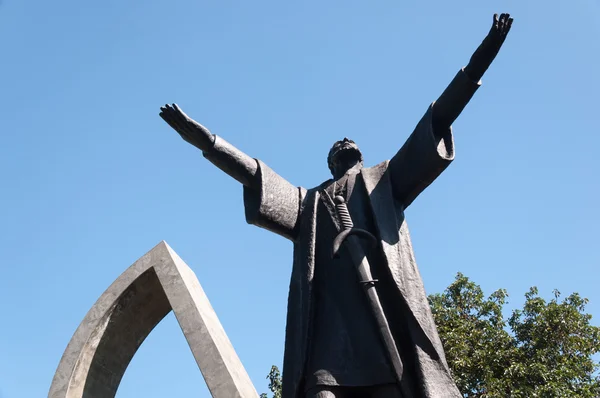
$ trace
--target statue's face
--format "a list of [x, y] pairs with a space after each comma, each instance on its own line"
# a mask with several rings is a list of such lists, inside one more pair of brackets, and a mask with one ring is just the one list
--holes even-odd
[[336, 142], [329, 152], [328, 159], [328, 165], [333, 175], [335, 170], [338, 166], [342, 166], [354, 164], [363, 160], [363, 156], [355, 142], [345, 137], [344, 139]]

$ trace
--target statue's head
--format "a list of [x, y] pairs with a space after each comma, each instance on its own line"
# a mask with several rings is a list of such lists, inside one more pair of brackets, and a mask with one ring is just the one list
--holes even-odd
[[328, 165], [332, 175], [336, 178], [343, 176], [345, 172], [359, 163], [362, 165], [363, 160], [363, 156], [355, 142], [345, 137], [344, 139], [336, 142], [329, 151], [328, 158]]

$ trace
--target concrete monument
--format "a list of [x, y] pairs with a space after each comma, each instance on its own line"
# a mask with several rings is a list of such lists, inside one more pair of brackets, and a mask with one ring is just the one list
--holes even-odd
[[199, 282], [193, 272], [165, 242], [161, 242], [127, 269], [100, 297], [80, 324], [66, 349], [53, 379], [48, 398], [113, 398], [129, 363], [140, 345], [158, 323], [172, 310], [180, 325], [212, 396], [218, 398], [257, 398], [258, 394], [234, 350]]

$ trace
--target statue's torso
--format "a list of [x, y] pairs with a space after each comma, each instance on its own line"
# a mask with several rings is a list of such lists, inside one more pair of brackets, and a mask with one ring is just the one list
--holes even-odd
[[[346, 250], [342, 248], [339, 259], [332, 259], [331, 252], [333, 240], [338, 232], [327, 208], [321, 200], [317, 207], [317, 225], [314, 292], [315, 292], [314, 320], [311, 332], [306, 388], [316, 385], [372, 385], [390, 383], [395, 381], [391, 370], [362, 287], [359, 283], [355, 265]], [[376, 233], [364, 183], [358, 174], [355, 179], [351, 176], [349, 185], [339, 180], [338, 187], [349, 186], [349, 189], [343, 189], [351, 216], [356, 227]], [[375, 279], [384, 278], [381, 250], [379, 246], [367, 255]], [[333, 182], [325, 188], [330, 197], [334, 197]]]

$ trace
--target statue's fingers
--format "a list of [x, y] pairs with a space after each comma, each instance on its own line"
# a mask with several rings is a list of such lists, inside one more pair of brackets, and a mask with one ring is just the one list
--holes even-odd
[[160, 108], [161, 110], [161, 111], [169, 113], [168, 112], [172, 109], [170, 105], [168, 104], [166, 104]]
[[161, 118], [167, 122], [167, 124], [182, 136], [185, 140], [189, 142], [189, 137], [187, 134], [187, 130], [188, 124], [186, 119], [178, 112], [172, 107], [167, 105], [160, 114]]
[[169, 122], [170, 119], [172, 119], [171, 113], [170, 113], [169, 109], [162, 107], [160, 109], [159, 115], [165, 122]]
[[173, 111], [172, 107], [168, 104], [166, 104], [160, 108], [162, 113], [168, 117], [171, 117], [172, 113], [173, 115]]
[[192, 124], [197, 123], [179, 108], [177, 104], [173, 104], [174, 114], [178, 115], [177, 116], [178, 123], [180, 123], [185, 129], [189, 129], [190, 128], [190, 124]]
[[171, 109], [165, 108], [160, 114], [161, 118], [166, 122], [172, 127], [174, 126], [175, 115], [173, 114]]
[[162, 106], [161, 105], [159, 114], [162, 118], [166, 113], [166, 108], [165, 106]]
[[165, 122], [169, 123], [170, 118], [167, 109], [161, 108], [161, 113], [160, 111], [159, 115]]
[[192, 119], [175, 104], [173, 106], [178, 117], [178, 121], [184, 128], [184, 129], [192, 134], [199, 128], [208, 131], [208, 129], [204, 126]]
[[174, 110], [185, 118], [189, 119], [189, 116], [183, 111], [181, 109], [176, 103], [173, 103], [172, 106]]
[[510, 31], [513, 21], [513, 18], [509, 18], [507, 22], [507, 24], [505, 30], [505, 35], [509, 33], [508, 32]]
[[180, 133], [185, 130], [185, 124], [180, 115], [172, 108], [168, 107], [161, 113], [161, 117], [175, 130]]
[[167, 114], [170, 121], [181, 129], [183, 129], [186, 125], [186, 116], [181, 113], [180, 109], [176, 108], [174, 107], [176, 106], [169, 106], [166, 111]]
[[493, 28], [498, 28], [498, 22], [499, 24], [498, 15], [496, 12], [493, 16]]
[[505, 29], [504, 28], [506, 25], [508, 17], [508, 14], [506, 13], [502, 13], [500, 17], [500, 23], [501, 29]]

